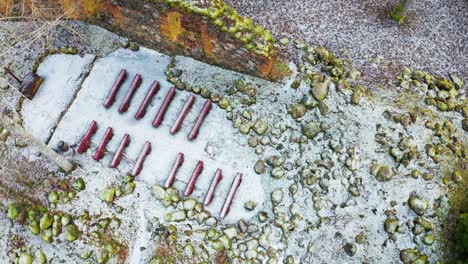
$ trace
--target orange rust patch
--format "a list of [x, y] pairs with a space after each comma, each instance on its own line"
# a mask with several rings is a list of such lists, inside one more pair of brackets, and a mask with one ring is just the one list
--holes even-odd
[[170, 40], [173, 41], [177, 40], [177, 38], [183, 31], [181, 20], [181, 14], [178, 12], [174, 11], [170, 11], [164, 14], [163, 13], [163, 17], [161, 21], [160, 30], [161, 34]]
[[120, 6], [112, 5], [111, 3], [110, 8], [110, 10], [115, 20], [115, 22], [119, 27], [122, 23], [123, 19], [123, 15]]
[[100, 1], [102, 0], [83, 0], [82, 5], [83, 10], [85, 14], [89, 16], [94, 15], [103, 10], [104, 4]]
[[202, 48], [205, 55], [209, 57], [214, 57], [214, 45], [212, 41], [214, 40], [215, 42], [215, 37], [210, 34], [207, 30], [207, 26], [205, 25], [204, 25], [201, 30], [201, 34]]
[[271, 73], [275, 60], [275, 59], [265, 57], [266, 61], [260, 65], [259, 64], [258, 69], [260, 73], [263, 77], [267, 77]]
[[80, 16], [80, 11], [79, 13], [80, 6], [80, 2], [77, 2], [73, 0], [62, 0], [63, 11], [64, 11], [67, 18], [72, 19], [78, 19]]
[[0, 10], [3, 15], [8, 16], [13, 3], [11, 2], [14, 0], [0, 0]]

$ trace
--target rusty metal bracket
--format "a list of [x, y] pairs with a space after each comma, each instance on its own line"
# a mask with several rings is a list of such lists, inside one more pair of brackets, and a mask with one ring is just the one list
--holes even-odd
[[204, 205], [207, 206], [212, 202], [214, 195], [214, 193], [218, 184], [223, 178], [222, 174], [222, 170], [218, 168], [216, 172], [207, 194], [204, 201]]
[[203, 162], [199, 160], [194, 170], [184, 193], [185, 196], [188, 196], [193, 193], [195, 186], [196, 183], [200, 174], [202, 173], [203, 169]]
[[155, 80], [149, 89], [137, 112], [135, 115], [135, 119], [139, 120], [139, 119], [143, 118], [146, 113], [146, 109], [149, 104], [154, 96], [159, 90], [159, 82]]
[[108, 127], [98, 148], [94, 156], [93, 155], [93, 159], [97, 161], [101, 159], [104, 155], [105, 150], [108, 143], [112, 138], [113, 136], [113, 129], [110, 127]]
[[168, 188], [172, 186], [175, 180], [178, 169], [181, 167], [184, 161], [184, 154], [179, 152], [176, 160], [166, 181], [164, 185], [165, 188]]
[[190, 133], [189, 134], [188, 139], [191, 141], [195, 139], [198, 136], [199, 130], [204, 120], [210, 111], [211, 109], [211, 104], [212, 104], [210, 100], [206, 100], [206, 101], [195, 123]]
[[174, 87], [172, 87], [168, 92], [160, 108], [159, 109], [157, 114], [154, 119], [152, 123], [153, 127], [157, 128], [158, 127], [160, 126], [164, 119], [165, 114], [168, 108], [174, 97], [176, 92], [176, 88]]
[[195, 101], [195, 95], [191, 94], [188, 98], [178, 116], [170, 130], [171, 135], [172, 134], [176, 134], [179, 131], [184, 120], [193, 105]]
[[117, 78], [108, 95], [107, 98], [104, 103], [104, 106], [107, 108], [111, 107], [115, 101], [115, 97], [120, 88], [122, 84], [126, 79], [127, 75], [127, 71], [125, 69], [121, 69], [121, 70]]
[[82, 154], [85, 150], [86, 151], [89, 146], [89, 142], [91, 137], [97, 132], [98, 127], [97, 122], [93, 120], [91, 123], [89, 128], [87, 132], [81, 141], [81, 142], [77, 150], [77, 151], [78, 154]]
[[227, 216], [230, 210], [231, 205], [236, 193], [236, 192], [240, 185], [242, 181], [242, 174], [238, 172], [231, 186], [231, 188], [223, 206], [220, 214], [220, 218], [223, 219]]
[[141, 85], [142, 79], [141, 75], [140, 74], [136, 74], [127, 92], [127, 93], [118, 110], [119, 113], [123, 113], [127, 111], [129, 107], [131, 100], [138, 87]]
[[125, 134], [122, 140], [116, 153], [115, 154], [110, 166], [111, 168], [115, 168], [120, 164], [121, 160], [121, 158], [125, 149], [130, 143], [130, 138], [129, 134]]
[[142, 151], [136, 163], [132, 172], [132, 176], [134, 176], [134, 177], [140, 174], [143, 167], [144, 162], [146, 158], [151, 152], [152, 148], [151, 147], [151, 143], [147, 141], [144, 146]]

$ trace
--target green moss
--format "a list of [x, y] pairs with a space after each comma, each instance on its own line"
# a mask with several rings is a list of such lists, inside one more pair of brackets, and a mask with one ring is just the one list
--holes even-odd
[[389, 15], [389, 17], [393, 20], [399, 23], [399, 24], [403, 24], [405, 21], [406, 17], [405, 13], [405, 9], [407, 5], [407, 0], [401, 0], [390, 10]]
[[460, 215], [459, 220], [456, 231], [455, 240], [455, 249], [461, 259], [468, 259], [468, 213], [465, 213]]
[[213, 24], [219, 28], [220, 30], [229, 34], [236, 39], [240, 40], [248, 50], [260, 55], [270, 58], [275, 55], [275, 51], [273, 47], [274, 40], [270, 32], [258, 25], [254, 25], [250, 19], [239, 15], [235, 9], [229, 6], [222, 0], [216, 0], [207, 1], [204, 6], [198, 6], [196, 3], [184, 0], [146, 0], [150, 2], [162, 2], [169, 5], [171, 7], [176, 7], [181, 9], [188, 13], [194, 13], [209, 18]]

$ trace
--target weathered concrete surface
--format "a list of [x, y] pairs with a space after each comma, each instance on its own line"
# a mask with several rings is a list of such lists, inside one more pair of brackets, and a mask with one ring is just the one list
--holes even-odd
[[25, 99], [22, 106], [24, 127], [30, 131], [32, 135], [44, 142], [47, 142], [52, 134], [55, 127], [59, 122], [62, 115], [71, 103], [85, 76], [87, 69], [92, 63], [95, 57], [94, 55], [87, 55], [83, 57], [70, 55], [65, 55], [61, 58], [53, 56], [47, 58], [45, 63], [38, 68], [37, 74], [45, 79], [33, 100]]

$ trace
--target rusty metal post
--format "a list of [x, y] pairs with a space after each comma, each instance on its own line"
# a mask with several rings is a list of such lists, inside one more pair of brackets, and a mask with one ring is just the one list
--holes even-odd
[[176, 92], [176, 88], [174, 87], [172, 87], [168, 92], [159, 110], [152, 123], [153, 127], [157, 128], [163, 122], [166, 111], [172, 101], [174, 97]]
[[185, 196], [188, 196], [193, 193], [195, 186], [196, 183], [200, 174], [202, 173], [203, 169], [203, 162], [199, 160], [194, 170], [184, 193]]
[[206, 100], [206, 101], [190, 133], [188, 137], [189, 140], [191, 141], [195, 139], [198, 136], [199, 130], [204, 120], [210, 111], [211, 109], [211, 104], [212, 104], [210, 100]]
[[127, 93], [118, 110], [119, 113], [123, 113], [127, 111], [128, 109], [132, 98], [137, 89], [140, 85], [142, 81], [141, 75], [137, 74], [136, 74], [131, 84]]
[[115, 99], [116, 95], [120, 88], [122, 84], [126, 79], [127, 75], [127, 71], [125, 69], [121, 69], [121, 70], [117, 78], [108, 95], [107, 98], [104, 103], [104, 106], [107, 108], [111, 107], [115, 101]]
[[110, 166], [111, 168], [115, 168], [120, 164], [121, 160], [121, 158], [125, 149], [130, 143], [130, 138], [129, 134], [125, 134], [122, 140], [116, 153], [115, 154]]
[[170, 130], [170, 133], [173, 134], [177, 133], [180, 129], [183, 122], [186, 116], [194, 103], [195, 99], [195, 94], [194, 96], [193, 94], [189, 96], [187, 100], [179, 114], [173, 125]]
[[19, 83], [21, 84], [23, 82], [7, 67], [3, 67], [3, 68], [5, 71], [7, 73], [12, 77]]
[[132, 172], [132, 176], [134, 176], [134, 177], [140, 174], [143, 167], [144, 162], [146, 158], [151, 152], [152, 148], [151, 149], [151, 144], [150, 142], [146, 142], [140, 155], [136, 163]]
[[113, 136], [113, 129], [110, 127], [108, 127], [98, 148], [94, 156], [93, 157], [94, 160], [99, 161], [104, 155], [105, 149], [106, 151], [106, 146]]
[[135, 115], [135, 119], [139, 120], [139, 119], [143, 118], [146, 113], [146, 109], [149, 104], [154, 96], [159, 90], [159, 82], [155, 80], [149, 89], [137, 112]]
[[172, 186], [175, 180], [178, 169], [181, 167], [184, 161], [184, 154], [179, 152], [176, 160], [166, 181], [164, 185], [165, 188], [168, 188]]
[[87, 132], [81, 141], [76, 153], [81, 154], [86, 151], [89, 146], [89, 142], [91, 138], [97, 131], [98, 127], [97, 122], [93, 120]]
[[236, 193], [236, 192], [242, 181], [242, 174], [238, 172], [231, 186], [231, 188], [223, 206], [220, 214], [220, 218], [223, 219], [226, 217], [230, 210], [231, 205]]
[[215, 190], [218, 184], [222, 179], [223, 178], [222, 174], [222, 170], [218, 168], [211, 184], [208, 192], [206, 196], [204, 201], [204, 205], [207, 206], [212, 202], [214, 195]]

